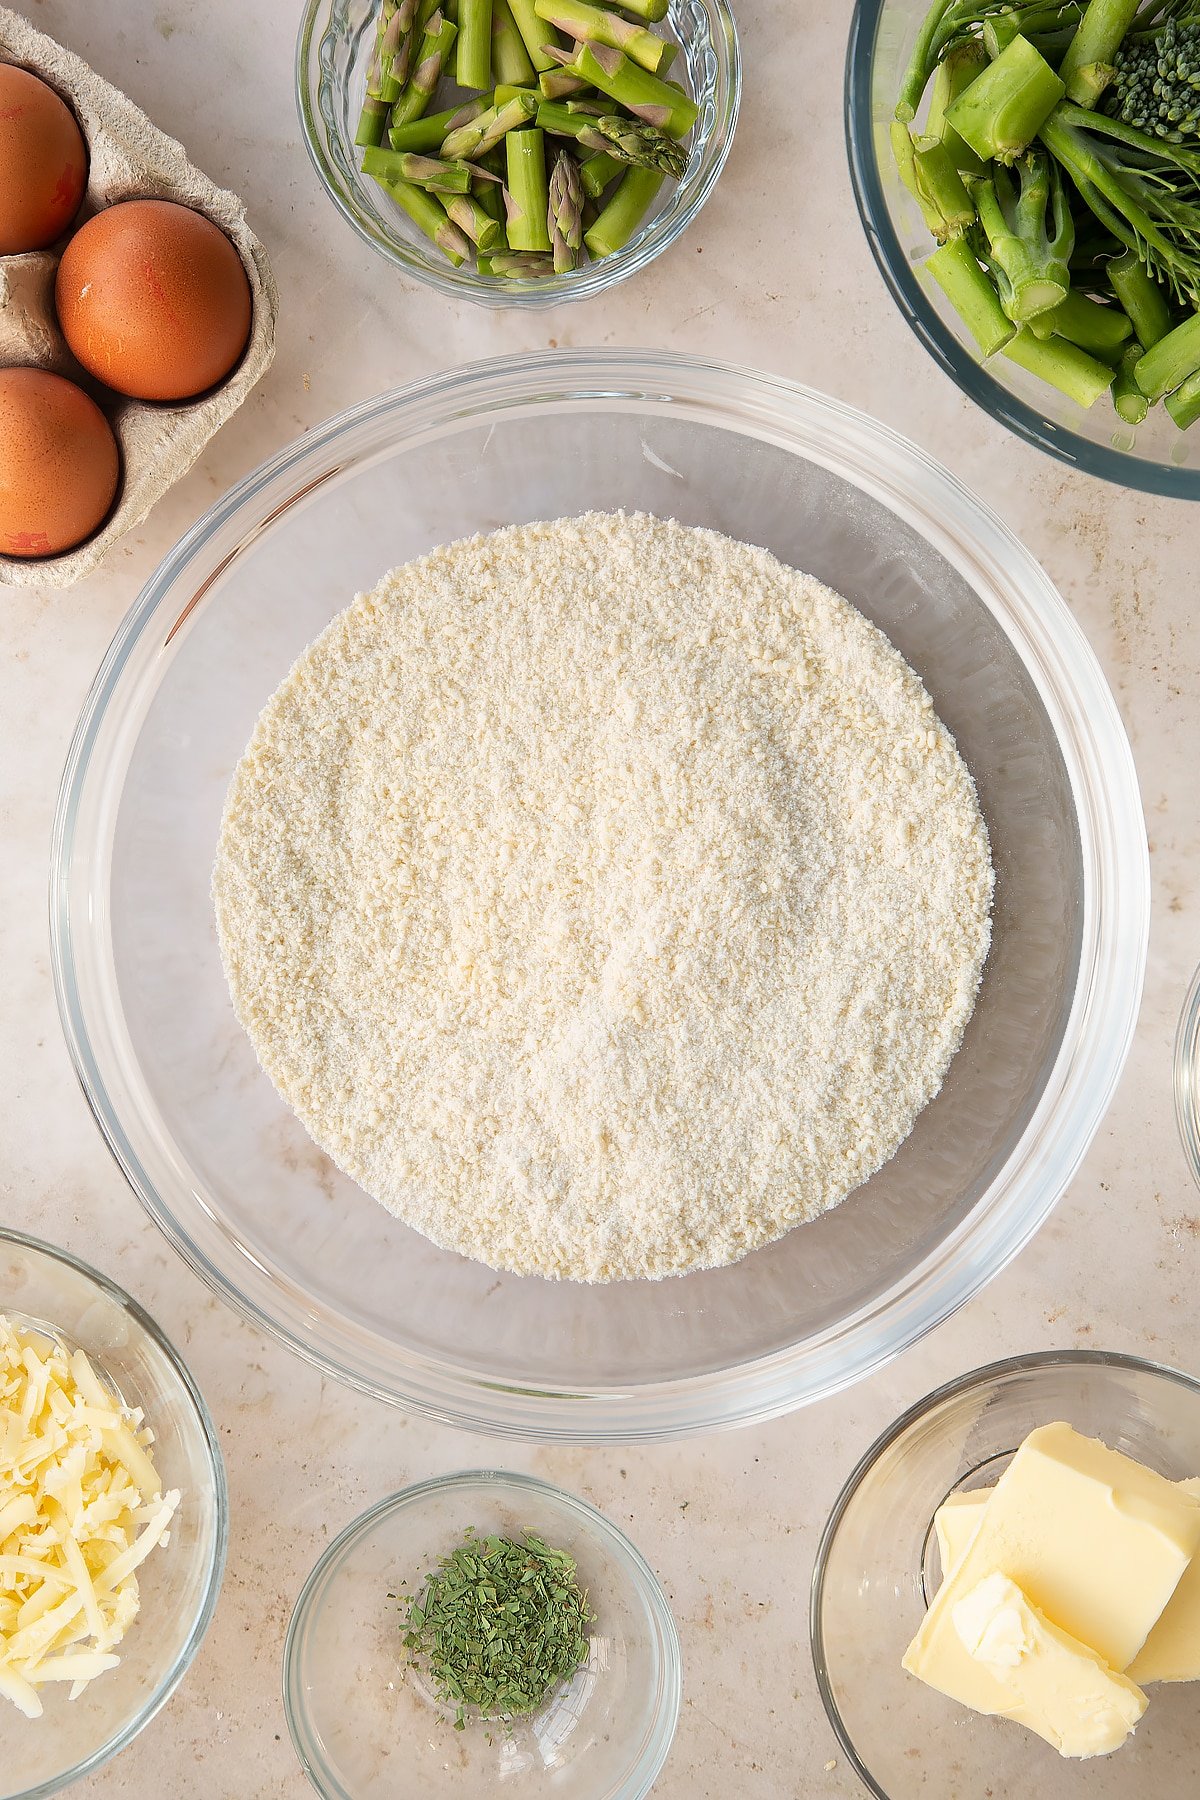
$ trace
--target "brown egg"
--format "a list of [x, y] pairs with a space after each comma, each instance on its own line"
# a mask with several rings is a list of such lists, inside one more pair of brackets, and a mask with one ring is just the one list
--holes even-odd
[[241, 259], [224, 233], [202, 214], [169, 201], [138, 200], [112, 205], [88, 221], [72, 238], [63, 256], [56, 280], [56, 310], [68, 345], [83, 367], [111, 388], [135, 398], [160, 401], [188, 399], [214, 386], [228, 374], [245, 349], [251, 322], [251, 290]]
[[22, 367], [0, 370], [0, 555], [34, 558], [62, 553], [83, 541], [100, 525], [111, 507], [118, 486], [119, 456], [113, 432], [97, 405], [75, 383], [41, 369]]
[[63, 234], [78, 212], [86, 185], [88, 158], [85, 142], [70, 108], [51, 87], [21, 67], [0, 62], [0, 254], [16, 254], [45, 247]]

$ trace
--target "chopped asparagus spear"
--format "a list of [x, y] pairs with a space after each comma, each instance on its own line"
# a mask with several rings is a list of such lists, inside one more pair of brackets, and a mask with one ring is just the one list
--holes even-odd
[[533, 82], [535, 73], [508, 0], [493, 0], [492, 29], [492, 68], [494, 80], [498, 83], [514, 86], [526, 86]]
[[538, 18], [580, 42], [592, 42], [618, 50], [651, 73], [664, 74], [673, 57], [674, 47], [642, 26], [583, 0], [532, 0]]
[[565, 273], [577, 267], [582, 241], [582, 215], [585, 197], [582, 188], [578, 166], [569, 152], [564, 149], [559, 151], [549, 182], [548, 195], [548, 223], [555, 273]]
[[539, 74], [539, 86], [542, 96], [547, 100], [560, 100], [575, 96], [587, 91], [588, 85], [582, 78], [572, 75], [564, 69], [555, 65], [552, 59], [550, 69]]
[[512, 251], [536, 252], [549, 251], [551, 246], [547, 222], [549, 197], [543, 133], [536, 125], [510, 132], [506, 138], [508, 241]]
[[682, 138], [690, 131], [698, 115], [696, 104], [674, 84], [662, 81], [612, 47], [588, 42], [580, 45], [569, 67], [571, 72], [580, 76], [645, 122], [660, 127], [674, 137]]
[[586, 158], [581, 167], [581, 182], [586, 196], [590, 199], [598, 199], [607, 187], [626, 171], [627, 165], [621, 162], [608, 151], [596, 153]]
[[418, 58], [407, 86], [393, 107], [391, 115], [392, 128], [405, 125], [422, 116], [427, 110], [442, 74], [443, 66], [457, 35], [457, 27], [435, 10], [426, 28]]
[[505, 248], [505, 235], [501, 225], [474, 195], [443, 195], [442, 204], [449, 219], [484, 253]]
[[503, 106], [488, 108], [470, 123], [447, 135], [442, 144], [442, 155], [453, 159], [460, 158], [476, 162], [515, 128], [526, 124], [538, 111], [536, 99], [519, 92]]
[[535, 0], [509, 0], [515, 22], [534, 70], [539, 73], [553, 69], [556, 65], [554, 57], [547, 53], [547, 45], [552, 49], [561, 48], [561, 41], [556, 31], [535, 9]]
[[462, 87], [480, 90], [490, 89], [492, 82], [492, 0], [459, 0], [459, 39], [457, 47], [457, 80]]
[[473, 172], [471, 166], [463, 161], [453, 161], [385, 148], [372, 147], [364, 150], [362, 162], [363, 172], [375, 178], [387, 180], [402, 180], [430, 191], [465, 194], [470, 190]]
[[543, 278], [554, 274], [554, 265], [551, 256], [510, 252], [493, 253], [490, 258], [491, 272], [502, 277], [534, 279]]
[[392, 127], [389, 132], [389, 140], [394, 150], [430, 154], [440, 151], [448, 133], [471, 122], [487, 109], [487, 102], [480, 97], [434, 114], [427, 114], [406, 124]]
[[600, 259], [624, 248], [641, 223], [663, 181], [663, 175], [657, 170], [632, 166], [623, 177], [610, 199], [590, 228], [586, 231], [584, 240], [591, 257]]
[[379, 183], [397, 202], [425, 235], [435, 242], [453, 265], [460, 266], [467, 260], [472, 248], [469, 240], [447, 217], [443, 209], [432, 195], [406, 182], [384, 180]]

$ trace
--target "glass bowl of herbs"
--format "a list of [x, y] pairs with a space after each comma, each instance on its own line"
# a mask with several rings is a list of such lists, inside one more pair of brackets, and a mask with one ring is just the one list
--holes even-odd
[[571, 1794], [573, 1800], [639, 1800], [650, 1792], [668, 1754], [681, 1704], [681, 1663], [676, 1629], [661, 1587], [642, 1555], [601, 1513], [580, 1499], [522, 1474], [481, 1471], [438, 1476], [383, 1500], [351, 1524], [322, 1555], [299, 1596], [287, 1633], [284, 1655], [284, 1704], [294, 1747], [311, 1784], [327, 1800], [398, 1800], [440, 1794]]

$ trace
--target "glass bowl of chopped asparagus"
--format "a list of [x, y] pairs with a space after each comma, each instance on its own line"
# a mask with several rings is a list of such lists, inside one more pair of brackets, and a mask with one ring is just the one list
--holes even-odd
[[571, 1794], [573, 1800], [639, 1800], [650, 1792], [671, 1745], [682, 1696], [679, 1645], [669, 1607], [651, 1568], [624, 1535], [588, 1503], [524, 1474], [481, 1471], [438, 1476], [384, 1500], [348, 1526], [318, 1561], [297, 1601], [284, 1646], [284, 1699], [293, 1745], [314, 1788], [329, 1800], [397, 1800], [504, 1792]]
[[737, 35], [726, 0], [626, 0], [619, 10], [575, 0], [307, 0], [298, 41], [298, 100], [308, 151], [331, 198], [360, 235], [407, 272], [448, 293], [491, 305], [546, 304], [595, 295], [652, 261], [686, 229], [714, 187], [731, 147], [740, 89]]
[[851, 32], [846, 81], [847, 133], [856, 198], [881, 273], [917, 335], [962, 389], [1003, 423], [1063, 460], [1131, 487], [1200, 499], [1200, 0], [933, 0], [859, 0]]

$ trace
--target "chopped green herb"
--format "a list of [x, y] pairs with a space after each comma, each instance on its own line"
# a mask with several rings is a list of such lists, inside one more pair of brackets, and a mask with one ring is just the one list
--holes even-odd
[[594, 1618], [586, 1592], [579, 1587], [575, 1560], [527, 1530], [522, 1541], [494, 1535], [481, 1538], [469, 1530], [463, 1543], [441, 1560], [437, 1570], [428, 1575], [423, 1592], [408, 1602], [403, 1641], [417, 1666], [425, 1669], [440, 1699], [456, 1708], [455, 1728], [464, 1729], [470, 1708], [483, 1718], [514, 1717], [533, 1713], [559, 1683], [569, 1678], [587, 1660], [587, 1628]]

